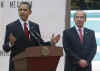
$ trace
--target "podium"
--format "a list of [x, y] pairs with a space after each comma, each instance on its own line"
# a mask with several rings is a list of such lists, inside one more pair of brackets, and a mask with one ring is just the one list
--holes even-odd
[[57, 66], [60, 58], [63, 54], [63, 48], [54, 46], [41, 46], [37, 47], [38, 46], [34, 47], [31, 47], [27, 48], [22, 52], [18, 54], [13, 58], [15, 67], [15, 71], [56, 71]]

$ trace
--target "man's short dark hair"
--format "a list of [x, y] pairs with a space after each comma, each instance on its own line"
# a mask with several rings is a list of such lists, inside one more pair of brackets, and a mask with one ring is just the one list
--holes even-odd
[[26, 4], [31, 12], [32, 5], [31, 7], [31, 4], [28, 2], [21, 2], [19, 6], [18, 5], [18, 9], [22, 4]]

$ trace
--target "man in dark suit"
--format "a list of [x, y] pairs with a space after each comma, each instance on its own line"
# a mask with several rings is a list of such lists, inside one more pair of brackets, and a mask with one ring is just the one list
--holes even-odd
[[86, 20], [86, 16], [85, 12], [81, 11], [77, 11], [74, 16], [75, 26], [71, 28], [67, 29], [64, 30], [63, 35], [63, 46], [66, 54], [65, 57], [65, 70], [63, 71], [91, 71], [91, 62], [93, 59], [96, 53], [97, 46], [96, 42], [95, 35], [94, 31], [86, 28], [84, 27], [83, 26]]
[[60, 37], [59, 35], [58, 35], [54, 37], [52, 37], [51, 42], [44, 42], [41, 37], [39, 27], [39, 25], [33, 22], [28, 19], [29, 15], [31, 15], [32, 11], [31, 10], [31, 5], [27, 2], [21, 2], [18, 8], [19, 18], [19, 19], [11, 23], [6, 26], [6, 32], [5, 39], [3, 47], [3, 49], [7, 52], [11, 51], [9, 67], [9, 71], [14, 71], [14, 66], [12, 58], [13, 57], [17, 54], [23, 51], [25, 48], [33, 46], [46, 45], [51, 45], [57, 43]]

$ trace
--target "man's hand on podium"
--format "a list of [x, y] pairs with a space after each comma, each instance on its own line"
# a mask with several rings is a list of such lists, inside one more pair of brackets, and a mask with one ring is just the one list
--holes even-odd
[[60, 35], [59, 34], [54, 37], [54, 35], [53, 33], [51, 40], [52, 45], [55, 45], [60, 39]]

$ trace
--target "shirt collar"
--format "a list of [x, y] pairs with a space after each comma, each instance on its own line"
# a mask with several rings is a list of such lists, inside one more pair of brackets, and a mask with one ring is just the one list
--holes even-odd
[[[19, 20], [21, 24], [23, 29], [24, 29], [24, 22], [20, 17]], [[29, 27], [29, 20], [26, 21], [26, 23], [29, 31], [30, 28]]]
[[[22, 25], [23, 24], [25, 23], [20, 17], [19, 19]], [[29, 22], [29, 20], [27, 20], [26, 22], [27, 25]]]
[[[75, 27], [78, 32], [79, 29], [76, 24], [75, 26]], [[81, 30], [84, 31], [84, 28], [82, 26]]]

